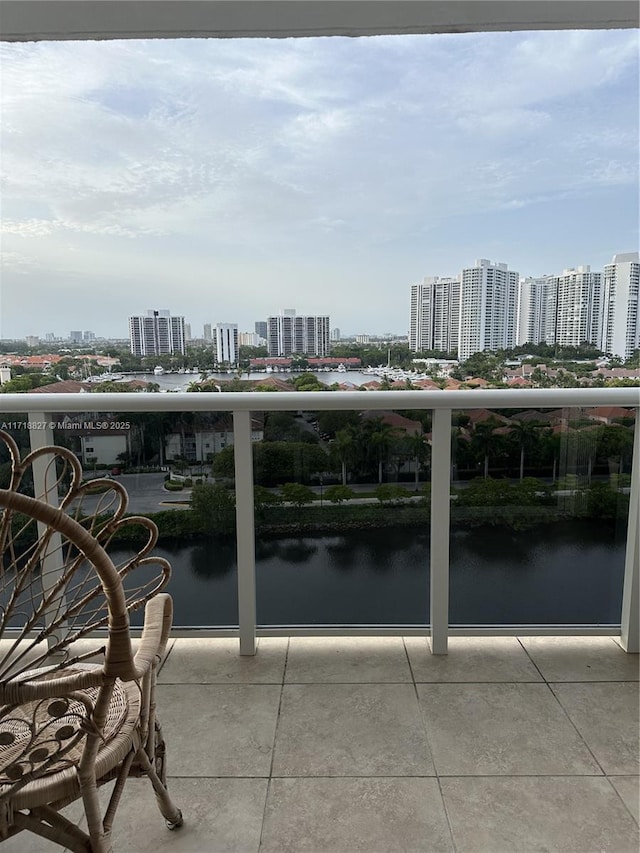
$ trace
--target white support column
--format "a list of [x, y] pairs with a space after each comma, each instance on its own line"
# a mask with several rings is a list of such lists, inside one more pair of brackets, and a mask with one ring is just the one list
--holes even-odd
[[627, 538], [626, 547], [625, 568], [621, 620], [621, 641], [625, 650], [630, 653], [638, 653], [640, 649], [640, 583], [639, 579], [640, 547], [640, 408], [637, 408], [635, 425]]
[[[34, 494], [36, 498], [55, 507], [59, 506], [56, 465], [53, 456], [43, 455], [35, 460], [32, 465]], [[56, 532], [51, 534], [47, 551], [42, 561], [43, 593], [46, 595], [56, 582], [63, 565], [62, 542], [60, 534]], [[31, 451], [54, 445], [53, 428], [49, 425], [53, 419], [52, 415], [41, 412], [27, 412], [27, 421], [31, 425], [29, 429]], [[47, 530], [47, 525], [37, 521], [38, 535], [43, 536]], [[49, 647], [56, 643], [58, 638], [53, 633], [49, 638]], [[47, 623], [51, 624], [52, 614], [59, 606], [55, 605], [50, 610]]]
[[238, 577], [238, 598], [240, 649], [240, 655], [256, 655], [256, 593], [253, 472], [253, 463], [251, 433], [251, 411], [233, 411], [234, 431], [235, 481], [236, 507], [236, 538]]
[[450, 514], [451, 444], [451, 409], [438, 409], [433, 411], [432, 437], [431, 494], [430, 601], [431, 638], [432, 654], [447, 654], [449, 613], [449, 560]]

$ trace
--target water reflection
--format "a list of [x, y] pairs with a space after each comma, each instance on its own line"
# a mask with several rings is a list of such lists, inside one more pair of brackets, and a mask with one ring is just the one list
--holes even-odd
[[226, 575], [235, 571], [236, 561], [236, 553], [235, 544], [219, 543], [213, 539], [207, 542], [192, 546], [190, 554], [190, 570], [195, 576], [206, 579]]
[[[470, 529], [451, 527], [450, 620], [453, 625], [532, 624], [619, 624], [625, 547], [624, 532], [612, 526], [575, 521], [553, 524], [527, 531], [513, 531], [503, 527]], [[427, 625], [429, 617], [429, 534], [405, 528], [345, 531], [341, 534], [257, 540], [256, 571], [258, 624], [266, 625]], [[235, 544], [208, 542], [158, 550], [174, 565], [169, 590], [174, 597], [175, 625], [237, 625], [237, 578]]]

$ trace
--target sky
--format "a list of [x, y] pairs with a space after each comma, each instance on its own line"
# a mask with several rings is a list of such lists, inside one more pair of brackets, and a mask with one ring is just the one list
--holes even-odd
[[343, 334], [408, 332], [410, 285], [432, 275], [454, 275], [480, 257], [506, 263], [523, 276], [554, 273], [586, 263], [597, 271], [617, 253], [638, 249], [638, 31], [535, 32], [345, 38], [119, 41], [4, 44], [0, 47], [0, 138], [2, 254], [0, 273], [0, 337], [68, 336], [70, 330], [90, 330], [102, 337], [127, 338], [129, 315], [162, 308], [184, 317], [197, 337], [206, 323], [237, 323], [240, 331], [253, 331], [254, 323], [289, 307], [301, 314], [327, 314]]

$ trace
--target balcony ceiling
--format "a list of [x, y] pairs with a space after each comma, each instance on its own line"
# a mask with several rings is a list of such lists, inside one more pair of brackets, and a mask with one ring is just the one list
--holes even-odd
[[206, 2], [189, 0], [30, 0], [3, 0], [0, 4], [0, 39], [7, 41], [155, 38], [349, 36], [389, 34], [565, 29], [604, 29], [631, 28], [639, 26], [639, 7], [635, 0], [609, 0], [605, 2], [590, 0], [523, 0], [519, 3], [497, 0], [460, 0], [445, 2], [441, 0], [394, 0], [331, 0], [210, 0]]

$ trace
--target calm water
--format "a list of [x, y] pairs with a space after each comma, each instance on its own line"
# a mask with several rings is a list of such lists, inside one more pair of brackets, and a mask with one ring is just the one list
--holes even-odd
[[[191, 382], [199, 381], [201, 374], [183, 374], [171, 373], [157, 376], [152, 373], [125, 374], [125, 380], [137, 379], [147, 382], [153, 382], [158, 384], [161, 390], [170, 391], [185, 390]], [[351, 383], [357, 386], [369, 381], [374, 380], [378, 377], [357, 372], [349, 371], [342, 373], [335, 371], [329, 372], [314, 372], [320, 381], [328, 385], [335, 383]], [[261, 380], [273, 376], [285, 380], [301, 375], [297, 373], [293, 374], [287, 372], [267, 373], [263, 371], [249, 374], [243, 373], [242, 379]], [[217, 379], [222, 382], [229, 381], [237, 377], [235, 373], [211, 374], [211, 378]]]
[[[569, 522], [543, 527], [537, 531], [515, 532], [500, 528], [453, 529], [451, 543], [450, 624], [620, 624], [625, 542], [623, 531], [581, 522]], [[387, 529], [378, 531], [350, 531], [342, 535], [320, 535], [260, 542], [257, 551], [257, 623], [265, 625], [343, 624], [428, 624], [429, 602], [429, 535], [403, 529]], [[237, 587], [235, 545], [201, 544], [157, 550], [173, 564], [173, 575], [169, 590], [174, 598], [176, 626], [237, 625]]]

